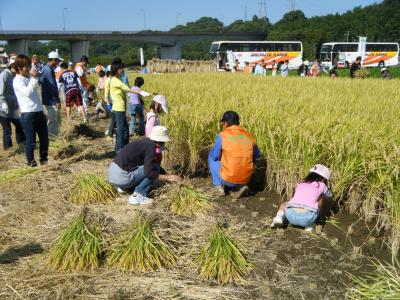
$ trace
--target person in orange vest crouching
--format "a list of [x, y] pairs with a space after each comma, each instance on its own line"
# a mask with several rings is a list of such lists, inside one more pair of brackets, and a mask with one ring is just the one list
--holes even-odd
[[256, 144], [255, 138], [249, 133], [240, 127], [240, 119], [238, 114], [233, 111], [226, 111], [220, 121], [223, 127], [223, 131], [218, 135], [215, 143], [209, 154], [208, 161], [213, 183], [217, 191], [221, 195], [225, 195], [225, 192], [231, 192], [232, 198], [239, 198], [249, 191], [248, 185], [251, 179], [255, 169], [254, 164], [255, 160], [259, 158], [260, 152]]

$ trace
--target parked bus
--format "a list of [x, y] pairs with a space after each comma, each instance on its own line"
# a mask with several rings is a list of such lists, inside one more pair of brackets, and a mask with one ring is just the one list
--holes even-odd
[[362, 65], [366, 67], [375, 67], [396, 66], [399, 62], [399, 43], [390, 43], [370, 42], [366, 43], [364, 53], [360, 52], [360, 43], [339, 43], [333, 42], [331, 43], [326, 43], [321, 46], [320, 57], [321, 63], [324, 68], [330, 68], [336, 64], [340, 68], [347, 68], [355, 61], [357, 56], [362, 56]]
[[249, 64], [254, 66], [257, 63], [261, 63], [267, 68], [271, 68], [273, 60], [275, 60], [276, 64], [281, 65], [285, 60], [289, 60], [289, 69], [297, 69], [302, 64], [303, 48], [301, 41], [216, 41], [211, 44], [210, 53], [216, 61], [216, 68], [220, 71], [232, 71], [235, 61], [238, 60], [239, 66], [243, 69], [245, 62], [249, 62]]

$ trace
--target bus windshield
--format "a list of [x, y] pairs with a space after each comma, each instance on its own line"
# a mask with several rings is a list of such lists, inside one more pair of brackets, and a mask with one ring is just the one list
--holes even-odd
[[329, 52], [322, 52], [321, 50], [320, 55], [320, 60], [323, 61], [331, 61], [331, 53]]
[[332, 45], [324, 45], [321, 47], [321, 51], [319, 52], [327, 52], [327, 53], [331, 52], [333, 48]]

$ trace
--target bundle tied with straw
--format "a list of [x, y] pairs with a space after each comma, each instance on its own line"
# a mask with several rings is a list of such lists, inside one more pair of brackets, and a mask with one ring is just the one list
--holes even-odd
[[122, 236], [117, 242], [113, 248], [107, 260], [109, 266], [114, 266], [125, 271], [142, 272], [152, 271], [161, 268], [171, 268], [176, 266], [176, 256], [167, 244], [162, 241], [161, 239], [152, 228], [154, 220], [145, 218], [140, 214], [138, 214], [136, 221], [134, 233], [130, 231]]
[[69, 200], [74, 203], [79, 204], [106, 204], [111, 202], [117, 198], [118, 193], [114, 187], [105, 179], [92, 174], [86, 173], [82, 173], [76, 177], [76, 181], [70, 192], [69, 196]]
[[243, 278], [249, 274], [253, 267], [246, 259], [235, 243], [227, 236], [223, 228], [219, 224], [215, 228], [211, 237], [203, 249], [198, 258], [200, 274], [201, 279], [206, 280], [217, 280], [220, 284], [235, 283], [242, 283], [246, 280]]
[[170, 207], [170, 210], [174, 213], [178, 215], [188, 216], [189, 217], [203, 214], [212, 209], [214, 206], [210, 200], [212, 195], [209, 192], [199, 188], [194, 187], [194, 186], [187, 182], [179, 185], [173, 185], [167, 193], [167, 197], [172, 199]]
[[76, 217], [64, 230], [50, 251], [49, 266], [56, 270], [95, 270], [99, 265], [99, 261], [102, 251], [102, 237], [99, 229], [100, 217], [96, 215], [92, 215], [87, 208], [84, 208], [79, 216]]

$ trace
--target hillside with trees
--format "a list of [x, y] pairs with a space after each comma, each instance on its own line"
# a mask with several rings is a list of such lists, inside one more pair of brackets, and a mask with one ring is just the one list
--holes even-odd
[[[400, 41], [400, 0], [384, 0], [383, 2], [364, 7], [357, 7], [343, 14], [333, 14], [308, 18], [300, 10], [289, 12], [278, 22], [271, 24], [268, 19], [255, 16], [249, 21], [237, 20], [226, 26], [216, 18], [208, 17], [203, 17], [193, 22], [189, 22], [185, 25], [179, 25], [171, 29], [170, 32], [247, 32], [252, 31], [265, 32], [266, 39], [273, 40], [299, 40], [303, 42], [304, 48], [304, 58], [313, 60], [317, 55], [322, 43], [332, 41], [355, 41], [360, 36], [367, 36], [369, 41]], [[128, 65], [139, 64], [139, 47], [144, 48], [146, 58], [159, 57], [159, 46], [148, 44], [140, 44], [132, 42], [115, 42], [106, 41], [102, 42], [90, 42], [90, 54], [92, 63], [100, 62], [107, 65], [114, 56], [120, 56]], [[183, 45], [182, 54], [184, 59], [201, 60], [209, 59], [209, 46], [212, 41], [202, 41]], [[51, 42], [47, 44], [32, 42], [30, 46], [30, 53], [35, 53], [44, 56], [50, 51], [57, 48], [63, 53], [69, 53], [69, 44], [62, 42]]]

